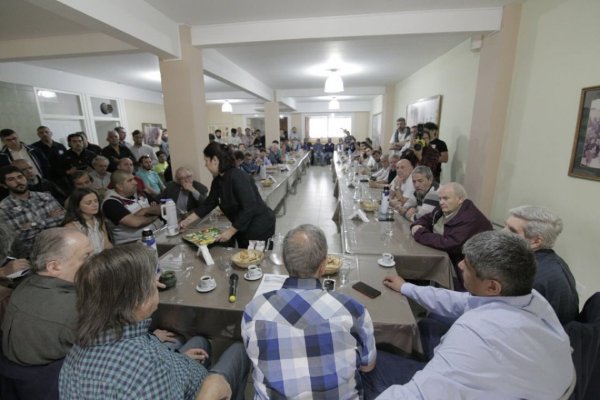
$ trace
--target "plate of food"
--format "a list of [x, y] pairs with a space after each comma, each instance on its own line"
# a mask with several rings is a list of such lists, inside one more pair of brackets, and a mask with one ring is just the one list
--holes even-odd
[[183, 235], [183, 239], [198, 246], [209, 245], [215, 242], [217, 237], [219, 236], [221, 232], [219, 228], [214, 227], [210, 227], [197, 232], [190, 233]]
[[265, 180], [261, 180], [260, 183], [262, 187], [271, 187], [273, 185], [273, 181], [270, 179], [263, 179]]
[[341, 256], [329, 254], [327, 257], [327, 263], [325, 267], [324, 275], [330, 275], [335, 274], [338, 272], [342, 265], [343, 260]]
[[361, 199], [360, 204], [361, 209], [367, 212], [373, 212], [377, 210], [378, 206], [378, 202], [373, 200], [362, 200]]
[[251, 265], [259, 265], [261, 261], [262, 261], [264, 257], [264, 253], [262, 251], [253, 249], [246, 249], [238, 252], [231, 257], [231, 260], [233, 264], [241, 268], [247, 268]]

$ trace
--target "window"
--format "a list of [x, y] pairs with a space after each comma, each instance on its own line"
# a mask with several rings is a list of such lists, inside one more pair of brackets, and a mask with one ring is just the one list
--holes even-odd
[[352, 126], [352, 117], [343, 115], [329, 114], [331, 115], [311, 116], [308, 119], [308, 130], [310, 139], [323, 138], [333, 138], [344, 137], [344, 130], [350, 131]]

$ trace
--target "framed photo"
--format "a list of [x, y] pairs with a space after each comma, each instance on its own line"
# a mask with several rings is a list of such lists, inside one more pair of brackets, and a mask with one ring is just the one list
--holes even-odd
[[151, 146], [155, 146], [159, 145], [162, 132], [162, 124], [156, 123], [142, 123], [142, 130], [145, 135], [145, 143]]
[[441, 107], [442, 95], [437, 95], [427, 98], [419, 99], [412, 103], [408, 104], [406, 116], [407, 126], [411, 127], [418, 124], [422, 124], [428, 122], [433, 122], [440, 127]]
[[569, 176], [600, 181], [600, 86], [596, 86], [582, 89], [576, 130], [573, 145], [570, 165], [569, 170]]

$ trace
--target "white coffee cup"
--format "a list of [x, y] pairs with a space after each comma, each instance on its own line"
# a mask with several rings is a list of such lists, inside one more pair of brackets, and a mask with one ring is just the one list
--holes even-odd
[[255, 265], [251, 265], [248, 267], [247, 274], [248, 278], [251, 279], [256, 279], [261, 277], [262, 275], [262, 269], [259, 267]]
[[200, 281], [199, 285], [200, 289], [205, 290], [207, 290], [214, 287], [216, 283], [215, 282], [214, 278], [208, 275], [207, 275], [200, 277]]
[[390, 263], [394, 262], [394, 256], [390, 253], [383, 253], [382, 255], [382, 259], [384, 262], [389, 264]]

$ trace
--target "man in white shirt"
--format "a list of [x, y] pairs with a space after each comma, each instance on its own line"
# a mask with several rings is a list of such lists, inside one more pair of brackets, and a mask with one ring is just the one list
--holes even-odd
[[413, 197], [415, 189], [411, 175], [414, 169], [410, 161], [406, 159], [401, 159], [396, 164], [396, 176], [390, 185], [390, 205], [395, 208], [401, 208], [409, 198]]
[[400, 154], [406, 144], [410, 142], [411, 134], [410, 128], [407, 127], [405, 118], [401, 117], [396, 120], [397, 128], [392, 135], [390, 141], [390, 152], [396, 154]]
[[516, 235], [499, 231], [486, 231], [468, 240], [463, 247], [465, 259], [459, 264], [468, 294], [438, 288], [417, 286], [406, 282], [400, 276], [386, 276], [384, 284], [412, 299], [428, 310], [446, 318], [456, 318], [455, 322], [436, 348], [432, 360], [425, 365], [389, 353], [379, 352], [376, 368], [364, 376], [365, 398], [369, 400], [385, 389], [378, 399], [559, 399], [574, 386], [574, 371], [569, 339], [550, 304], [532, 287], [536, 269], [535, 257], [524, 240]]
[[230, 135], [228, 140], [228, 144], [233, 146], [238, 147], [241, 143], [241, 138], [238, 136], [236, 128], [232, 128], [230, 132]]
[[134, 143], [130, 148], [130, 150], [134, 156], [136, 161], [141, 157], [145, 155], [151, 158], [152, 165], [155, 165], [158, 161], [155, 152], [154, 148], [144, 143], [145, 134], [138, 130], [132, 132]]

